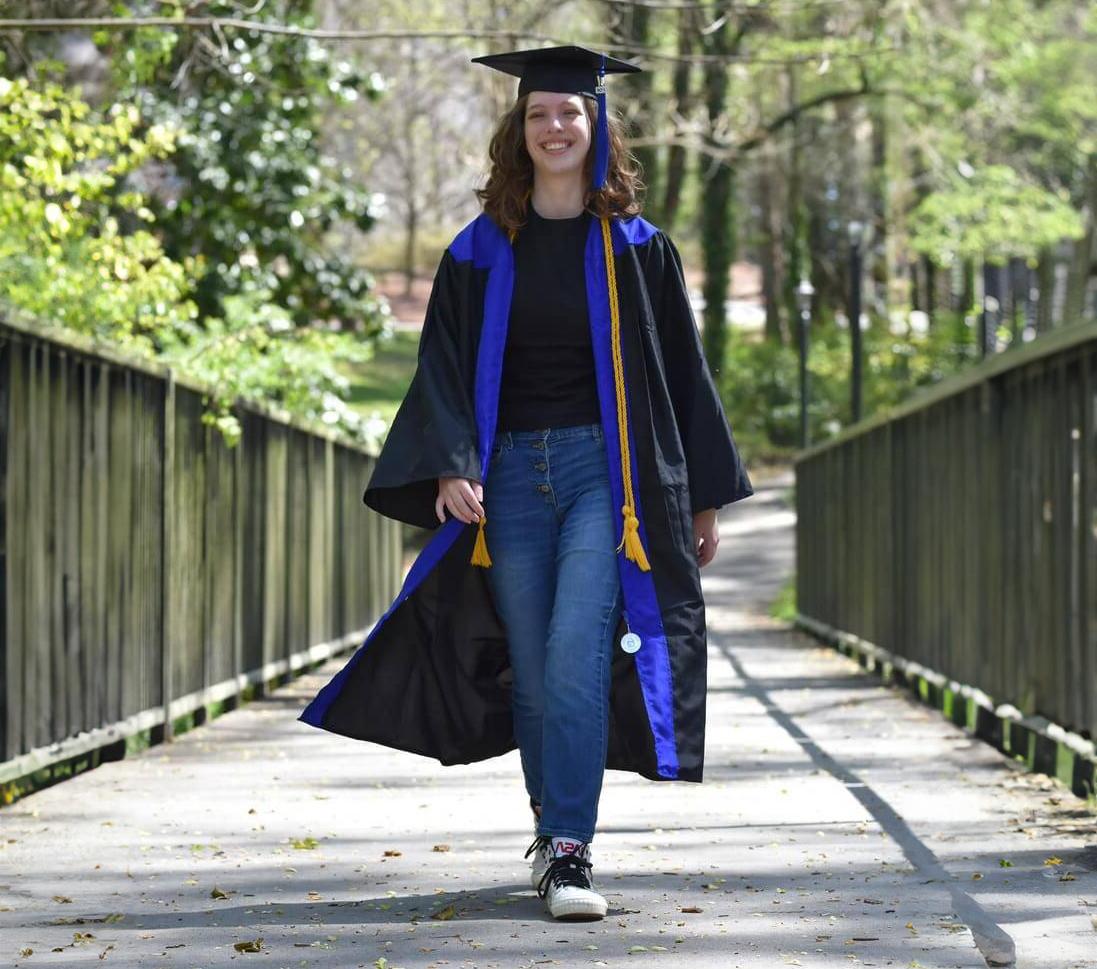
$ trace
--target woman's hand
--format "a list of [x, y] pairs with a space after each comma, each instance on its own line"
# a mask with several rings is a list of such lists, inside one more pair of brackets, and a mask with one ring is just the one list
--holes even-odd
[[438, 494], [435, 505], [436, 514], [441, 523], [445, 523], [445, 514], [443, 509], [447, 509], [452, 516], [466, 523], [478, 521], [485, 514], [481, 503], [483, 499], [483, 488], [481, 483], [460, 477], [439, 477]]
[[704, 567], [715, 558], [719, 542], [717, 513], [716, 509], [707, 509], [693, 514], [693, 531], [694, 551], [697, 556], [699, 567]]

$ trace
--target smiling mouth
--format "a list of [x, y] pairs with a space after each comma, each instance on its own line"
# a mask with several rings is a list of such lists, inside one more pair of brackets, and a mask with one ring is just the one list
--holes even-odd
[[548, 142], [541, 145], [541, 149], [549, 153], [562, 153], [572, 146], [570, 142]]

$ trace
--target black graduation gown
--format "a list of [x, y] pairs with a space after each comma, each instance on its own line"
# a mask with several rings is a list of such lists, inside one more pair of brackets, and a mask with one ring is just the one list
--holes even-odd
[[[458, 476], [482, 482], [486, 491], [514, 275], [513, 250], [504, 232], [484, 213], [458, 233], [441, 258], [422, 329], [416, 373], [385, 441], [364, 495], [365, 504], [384, 515], [436, 531], [409, 571], [401, 591], [358, 650], [304, 710], [298, 719], [339, 734], [433, 757], [445, 764], [476, 762], [515, 748], [510, 708], [510, 669], [505, 635], [484, 568], [470, 563], [478, 526], [451, 518], [439, 525], [434, 509], [439, 476]], [[641, 637], [641, 647], [632, 655], [614, 645], [607, 768], [634, 771], [653, 780], [702, 780], [707, 662], [705, 612], [692, 536], [692, 511], [721, 507], [753, 493], [703, 354], [675, 247], [667, 235], [642, 218], [610, 219], [620, 312], [620, 337], [636, 515], [650, 571], [617, 553], [625, 607], [615, 642], [629, 629]], [[610, 305], [601, 224], [593, 218], [585, 252], [587, 293], [603, 429], [615, 506], [621, 509], [624, 491], [611, 341]]]

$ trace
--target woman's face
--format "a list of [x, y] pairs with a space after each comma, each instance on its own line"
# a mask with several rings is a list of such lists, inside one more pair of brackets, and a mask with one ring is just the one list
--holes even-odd
[[571, 172], [581, 173], [591, 142], [591, 128], [581, 95], [534, 91], [529, 94], [525, 114], [525, 145], [534, 165], [535, 173], [557, 176]]

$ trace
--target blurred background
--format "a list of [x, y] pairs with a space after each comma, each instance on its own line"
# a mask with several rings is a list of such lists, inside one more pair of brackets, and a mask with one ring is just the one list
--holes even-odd
[[1096, 8], [1069, 0], [741, 0], [721, 3], [662, 0], [370, 0], [140, 0], [30, 0], [0, 3], [0, 299], [5, 313], [88, 335], [131, 354], [160, 360], [212, 387], [205, 418], [233, 442], [242, 431], [232, 403], [239, 397], [263, 400], [376, 449], [408, 385], [435, 266], [446, 243], [476, 213], [492, 125], [513, 99], [514, 85], [468, 60], [488, 51], [576, 43], [636, 61], [645, 73], [611, 80], [610, 103], [624, 116], [647, 183], [643, 216], [670, 233], [681, 248], [708, 358], [748, 465], [778, 462], [970, 365], [1096, 315], [1097, 105]]

